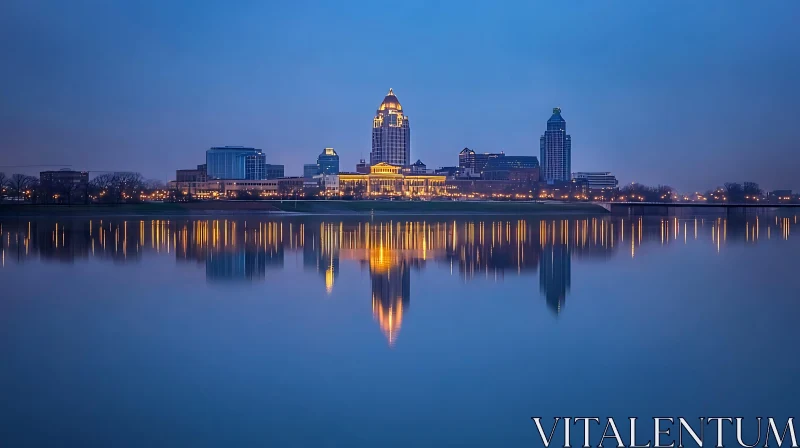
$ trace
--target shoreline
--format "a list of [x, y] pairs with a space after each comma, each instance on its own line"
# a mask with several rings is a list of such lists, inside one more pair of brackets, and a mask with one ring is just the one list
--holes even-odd
[[602, 215], [610, 213], [601, 206], [584, 203], [553, 203], [494, 201], [376, 201], [372, 200], [360, 201], [285, 200], [281, 201], [221, 201], [169, 203], [66, 205], [38, 204], [0, 204], [0, 218], [31, 217], [132, 216], [188, 216], [257, 215], [281, 217], [288, 216], [352, 216], [423, 215], [427, 216], [438, 215]]

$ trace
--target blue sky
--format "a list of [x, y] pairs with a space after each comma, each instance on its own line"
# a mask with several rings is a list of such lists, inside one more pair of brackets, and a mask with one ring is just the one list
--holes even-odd
[[[800, 105], [800, 26], [800, 1], [743, 2], [717, 1], [436, 2], [432, 1], [375, 2], [307, 1], [277, 2], [83, 1], [6, 0], [0, 4], [0, 165], [71, 164], [75, 169], [140, 171], [148, 178], [171, 179], [176, 169], [203, 163], [205, 148], [221, 145], [244, 145], [265, 149], [270, 163], [285, 163], [287, 175], [296, 174], [326, 146], [337, 148], [344, 170], [352, 170], [359, 158], [369, 156], [372, 115], [391, 86], [412, 121], [412, 159], [420, 158], [430, 167], [456, 164], [460, 148], [539, 156], [538, 141], [553, 107], [561, 107], [573, 140], [573, 170], [611, 170], [623, 181], [671, 185], [685, 191], [710, 188], [726, 181], [756, 181], [766, 188], [800, 188]], [[39, 169], [0, 168], [6, 173]]]

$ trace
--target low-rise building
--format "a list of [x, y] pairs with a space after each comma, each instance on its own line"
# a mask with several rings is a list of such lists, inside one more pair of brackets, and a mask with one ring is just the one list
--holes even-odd
[[572, 179], [585, 180], [588, 184], [588, 188], [591, 190], [604, 190], [608, 189], [612, 190], [618, 188], [618, 181], [616, 177], [609, 172], [577, 172], [572, 175]]
[[88, 201], [88, 187], [89, 175], [87, 171], [77, 171], [65, 169], [54, 171], [46, 171], [40, 172], [40, 184], [41, 188], [44, 193], [44, 198], [47, 202], [66, 203], [71, 203], [74, 201]]
[[357, 173], [340, 173], [338, 178], [339, 190], [342, 195], [362, 197], [399, 197], [406, 196], [410, 197], [421, 196], [425, 197], [437, 195], [445, 191], [445, 184], [446, 176], [429, 174], [403, 174], [401, 166], [381, 162], [371, 166], [369, 174]]

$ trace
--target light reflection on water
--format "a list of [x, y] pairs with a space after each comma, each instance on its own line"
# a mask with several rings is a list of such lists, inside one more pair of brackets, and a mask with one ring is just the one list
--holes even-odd
[[450, 220], [371, 219], [367, 220], [289, 219], [177, 219], [135, 220], [117, 219], [25, 220], [0, 224], [2, 263], [24, 263], [34, 259], [70, 263], [91, 258], [123, 262], [137, 262], [153, 254], [174, 256], [178, 263], [194, 261], [205, 266], [208, 282], [242, 281], [264, 281], [268, 270], [282, 269], [287, 252], [302, 253], [303, 265], [324, 279], [324, 290], [329, 295], [335, 287], [341, 262], [353, 262], [369, 270], [372, 286], [372, 307], [374, 315], [391, 344], [395, 342], [403, 321], [403, 308], [409, 305], [411, 269], [425, 269], [427, 262], [447, 266], [451, 274], [469, 280], [477, 276], [497, 279], [507, 275], [538, 275], [541, 293], [549, 309], [558, 315], [562, 310], [570, 287], [571, 259], [586, 257], [603, 259], [620, 250], [629, 251], [632, 259], [642, 244], [712, 244], [720, 253], [727, 244], [741, 242], [754, 244], [763, 238], [788, 240], [798, 216], [751, 216], [731, 220], [727, 217], [669, 218], [617, 218]]
[[[460, 392], [429, 390], [430, 399], [464, 400], [451, 409], [455, 422], [478, 395], [485, 405], [506, 408], [503, 425], [512, 417], [529, 418], [517, 398], [529, 380], [551, 382], [577, 375], [567, 370], [552, 378], [524, 350], [514, 351], [521, 338], [538, 337], [549, 345], [537, 349], [549, 360], [574, 352], [579, 364], [603, 362], [603, 351], [581, 352], [585, 329], [629, 313], [620, 328], [596, 339], [655, 367], [659, 361], [649, 345], [717, 334], [724, 363], [738, 353], [756, 356], [739, 333], [731, 333], [760, 308], [758, 295], [792, 294], [789, 278], [784, 289], [767, 275], [793, 262], [776, 248], [795, 244], [797, 215], [675, 217], [505, 218], [488, 219], [393, 217], [334, 219], [327, 217], [283, 218], [264, 217], [144, 219], [101, 218], [0, 220], [1, 277], [6, 296], [0, 298], [0, 315], [6, 314], [6, 334], [0, 353], [20, 367], [0, 387], [19, 386], [32, 364], [41, 363], [57, 371], [82, 362], [32, 359], [22, 339], [30, 330], [18, 322], [65, 322], [32, 305], [63, 293], [59, 307], [72, 302], [93, 311], [105, 291], [87, 289], [86, 284], [120, 285], [118, 293], [140, 297], [144, 311], [158, 318], [161, 307], [149, 296], [162, 291], [166, 296], [211, 294], [230, 300], [223, 310], [202, 301], [168, 304], [173, 313], [190, 313], [193, 305], [202, 319], [230, 318], [229, 333], [241, 337], [242, 328], [267, 340], [307, 341], [310, 346], [291, 341], [291, 359], [302, 359], [314, 350], [313, 344], [330, 344], [327, 356], [337, 356], [328, 369], [330, 388], [318, 389], [319, 380], [308, 379], [320, 362], [287, 361], [281, 347], [263, 348], [261, 356], [287, 363], [284, 371], [268, 368], [235, 353], [222, 356], [231, 361], [215, 368], [224, 372], [241, 363], [261, 376], [242, 380], [272, 393], [261, 405], [275, 399], [285, 407], [305, 398], [323, 408], [341, 393], [357, 396], [351, 412], [335, 421], [346, 426], [351, 418], [371, 419], [372, 401], [355, 390], [385, 387], [380, 377], [392, 378], [403, 400], [396, 404], [398, 415], [410, 422], [421, 405], [412, 391], [427, 380], [415, 376], [418, 372], [457, 365], [464, 370]], [[798, 340], [779, 330], [797, 317], [797, 304], [771, 300], [763, 329], [752, 329], [755, 339], [770, 341], [776, 354]], [[362, 309], [371, 310], [373, 328], [386, 353], [374, 348], [373, 340], [356, 337], [333, 323], [299, 317], [317, 304], [339, 300], [340, 310], [324, 307], [329, 316], [359, 330], [362, 322], [348, 320]], [[706, 312], [722, 303], [731, 308], [719, 321], [689, 317], [673, 328], [649, 327], [656, 311], [676, 316], [686, 312], [686, 299], [664, 300], [665, 296], [695, 293], [690, 306]], [[454, 440], [532, 444], [536, 439], [531, 426], [507, 428], [502, 435], [476, 424], [472, 436]], [[258, 287], [280, 298], [301, 289], [312, 295], [307, 301], [252, 303], [244, 301], [250, 292], [242, 287]], [[178, 315], [153, 325], [160, 338], [172, 338], [184, 326], [206, 328]], [[706, 260], [708, 283], [680, 286], [692, 274], [671, 272], [698, 259]], [[500, 294], [539, 298], [534, 310], [549, 310], [531, 319], [529, 328], [510, 306], [522, 307], [518, 299]], [[482, 396], [476, 377], [490, 371], [508, 378], [507, 385], [494, 384], [496, 399]], [[469, 343], [462, 347], [453, 338], [446, 352], [425, 356], [426, 345], [453, 332]], [[576, 405], [609, 398], [593, 388], [560, 397]], [[783, 372], [757, 377], [785, 387], [799, 370], [796, 360]], [[300, 392], [280, 399], [270, 387], [282, 381], [316, 393]], [[182, 371], [185, 365], [147, 359], [148, 368], [165, 372]], [[111, 277], [92, 280], [94, 262], [121, 268], [100, 274]], [[650, 286], [674, 275], [673, 291], [647, 291]], [[460, 359], [494, 359], [473, 373]], [[539, 391], [528, 402], [557, 404], [549, 391]], [[130, 303], [121, 300], [108, 313], [122, 320]], [[280, 417], [280, 410], [269, 408], [273, 421], [302, 417], [307, 409]], [[56, 344], [37, 349], [60, 354], [77, 346]], [[269, 327], [254, 319], [257, 311], [276, 319]], [[351, 383], [356, 367], [375, 375]], [[30, 284], [38, 271], [47, 272], [46, 285]], [[39, 408], [25, 411], [45, 421], [53, 416]], [[294, 447], [331, 438], [290, 439]], [[437, 434], [430, 428], [421, 434], [408, 425], [408, 438]], [[18, 422], [26, 419], [5, 407], [0, 414]], [[27, 440], [12, 429], [0, 427], [0, 435]], [[83, 320], [89, 338], [97, 335], [94, 321]], [[189, 341], [174, 347], [176, 354], [191, 352]], [[222, 344], [223, 336], [212, 332], [206, 344]], [[634, 385], [637, 379], [621, 375], [619, 387]], [[223, 343], [251, 347], [254, 341], [236, 339]], [[374, 442], [381, 437], [366, 430], [362, 440]], [[705, 355], [698, 350], [683, 360], [695, 362]], [[159, 379], [160, 386], [176, 388], [175, 380]], [[734, 260], [722, 271], [713, 260]], [[573, 295], [579, 297], [581, 308], [570, 305]], [[408, 445], [408, 440], [399, 435], [396, 446]], [[748, 396], [747, 406], [764, 402]], [[25, 400], [12, 394], [7, 404]], [[164, 441], [145, 437], [140, 444]], [[114, 434], [105, 434], [104, 442], [114, 441]], [[607, 412], [634, 412], [616, 407]], [[517, 370], [535, 377], [516, 377]], [[14, 296], [25, 289], [25, 301]], [[697, 330], [702, 323], [715, 330]], [[192, 442], [184, 437], [169, 443]], [[468, 322], [464, 328], [455, 328], [457, 322]], [[753, 280], [742, 273], [757, 272]], [[204, 276], [206, 285], [193, 283]], [[185, 426], [202, 425], [192, 419]], [[266, 436], [258, 442], [279, 440]], [[494, 351], [481, 351], [481, 343]]]

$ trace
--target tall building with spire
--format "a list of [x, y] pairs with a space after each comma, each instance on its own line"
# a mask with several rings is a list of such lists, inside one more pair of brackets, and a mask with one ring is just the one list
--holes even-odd
[[569, 181], [571, 174], [571, 136], [566, 134], [566, 121], [561, 117], [561, 108], [554, 108], [552, 116], [548, 119], [546, 131], [540, 138], [540, 160], [541, 178], [546, 181]]
[[410, 127], [408, 117], [403, 114], [402, 106], [391, 88], [380, 105], [373, 120], [372, 141], [372, 149], [370, 155], [370, 164], [375, 165], [382, 162], [405, 167], [411, 165], [410, 144]]

